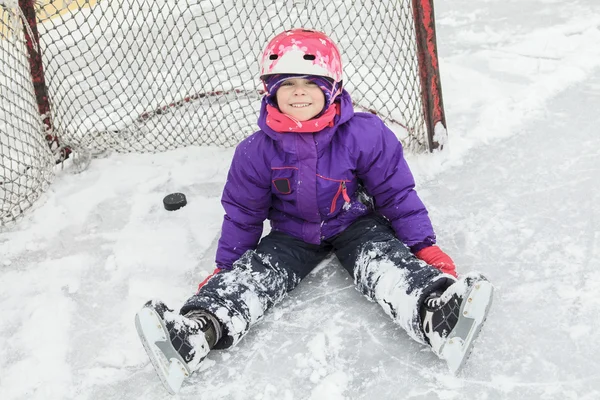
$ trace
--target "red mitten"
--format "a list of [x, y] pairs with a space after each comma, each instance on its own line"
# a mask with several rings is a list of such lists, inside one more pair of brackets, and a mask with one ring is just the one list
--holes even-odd
[[456, 268], [454, 263], [452, 259], [437, 246], [433, 245], [434, 246], [427, 247], [420, 250], [415, 253], [415, 256], [430, 265], [445, 273], [449, 274], [457, 278]]
[[208, 281], [208, 280], [221, 271], [222, 270], [218, 267], [216, 267], [214, 271], [203, 280], [199, 285], [197, 290], [199, 291]]

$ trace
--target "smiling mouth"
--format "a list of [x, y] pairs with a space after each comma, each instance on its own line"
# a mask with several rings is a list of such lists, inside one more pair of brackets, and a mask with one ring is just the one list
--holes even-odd
[[302, 108], [307, 107], [311, 105], [311, 103], [299, 103], [295, 104], [290, 104], [291, 107], [298, 108]]

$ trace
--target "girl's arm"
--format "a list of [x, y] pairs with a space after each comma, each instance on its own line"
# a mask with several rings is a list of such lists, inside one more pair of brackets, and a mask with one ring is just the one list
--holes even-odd
[[359, 167], [359, 176], [363, 181], [368, 192], [373, 196], [377, 210], [391, 222], [398, 238], [406, 244], [417, 257], [445, 273], [457, 276], [454, 261], [438, 247], [434, 246], [436, 238], [427, 210], [414, 189], [415, 183], [411, 172], [404, 158], [402, 145], [393, 132], [387, 128], [380, 119], [381, 130], [368, 136], [368, 144], [363, 143], [360, 147], [367, 150], [361, 151], [357, 163]]
[[267, 216], [271, 204], [270, 175], [265, 172], [266, 168], [261, 167], [262, 159], [255, 148], [249, 150], [248, 141], [243, 141], [237, 148], [235, 152], [224, 189], [221, 202], [225, 210], [224, 218], [216, 256], [216, 263], [219, 268], [231, 269], [233, 264], [246, 250], [255, 249], [261, 237], [263, 229], [263, 223]]

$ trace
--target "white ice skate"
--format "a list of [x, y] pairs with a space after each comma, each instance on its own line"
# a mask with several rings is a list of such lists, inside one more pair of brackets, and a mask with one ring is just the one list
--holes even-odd
[[170, 394], [177, 394], [183, 382], [199, 365], [215, 343], [215, 328], [208, 318], [199, 317], [191, 318], [177, 314], [163, 303], [158, 301], [150, 301], [136, 314], [135, 323], [138, 334], [149, 358], [161, 381]]
[[426, 299], [422, 309], [422, 323], [423, 331], [434, 353], [447, 362], [449, 369], [455, 375], [460, 371], [472, 350], [473, 342], [477, 337], [490, 309], [493, 296], [493, 287], [486, 278], [478, 274], [469, 274], [453, 284], [441, 294], [433, 294]]

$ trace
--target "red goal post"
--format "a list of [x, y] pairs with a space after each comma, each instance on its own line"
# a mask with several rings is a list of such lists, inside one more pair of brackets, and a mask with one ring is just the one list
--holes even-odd
[[71, 150], [94, 154], [105, 151], [135, 152], [162, 151], [188, 145], [233, 146], [257, 129], [256, 123], [262, 86], [258, 78], [258, 56], [268, 40], [284, 29], [303, 27], [323, 31], [339, 44], [344, 65], [344, 85], [353, 98], [357, 110], [378, 114], [396, 134], [409, 152], [431, 151], [442, 147], [447, 137], [437, 56], [433, 0], [366, 1], [344, 0], [241, 1], [229, 0], [9, 0], [0, 4], [0, 94], [5, 94], [0, 102], [0, 226], [12, 221], [34, 202], [51, 180], [53, 159], [63, 159]]

